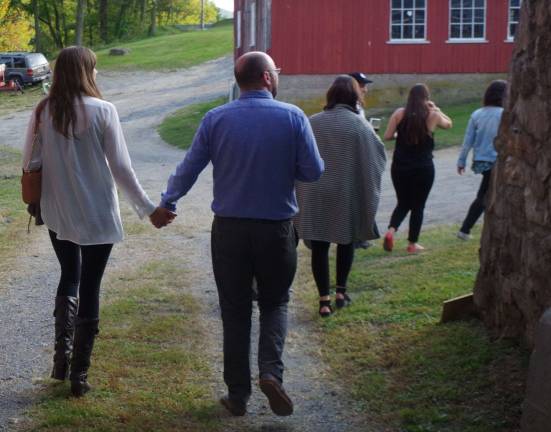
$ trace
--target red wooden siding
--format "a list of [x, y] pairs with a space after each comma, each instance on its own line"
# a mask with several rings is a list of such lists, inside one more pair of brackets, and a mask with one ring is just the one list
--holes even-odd
[[[272, 0], [272, 40], [269, 52], [286, 74], [331, 74], [359, 70], [374, 74], [395, 73], [499, 73], [508, 71], [513, 44], [505, 41], [507, 36], [508, 0], [487, 0], [486, 19], [486, 43], [447, 43], [449, 28], [449, 0], [427, 0], [427, 44], [389, 44], [390, 0]], [[244, 0], [236, 0], [236, 11]], [[243, 19], [243, 28], [249, 25]]]

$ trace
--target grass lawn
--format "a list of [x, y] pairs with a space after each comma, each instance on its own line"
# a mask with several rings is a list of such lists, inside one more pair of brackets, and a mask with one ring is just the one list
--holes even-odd
[[481, 107], [480, 101], [457, 105], [445, 106], [441, 107], [442, 111], [451, 118], [453, 122], [453, 126], [451, 129], [445, 130], [440, 129], [435, 132], [435, 139], [436, 147], [439, 148], [448, 147], [456, 145], [462, 145], [465, 131], [472, 112]]
[[11, 256], [14, 248], [27, 220], [25, 206], [21, 199], [20, 175], [21, 177], [20, 163], [21, 157], [20, 153], [15, 150], [4, 147], [0, 147], [0, 261], [6, 264], [6, 259]]
[[[196, 130], [202, 118], [207, 111], [226, 102], [227, 98], [220, 98], [210, 102], [191, 105], [175, 112], [166, 118], [158, 128], [159, 133], [166, 142], [179, 148], [186, 149], [190, 146]], [[480, 106], [479, 102], [473, 102], [457, 105], [453, 105], [441, 108], [443, 111], [451, 117], [454, 123], [454, 128], [447, 130], [438, 130], [436, 133], [436, 148], [439, 149], [462, 144], [464, 133], [471, 113]], [[304, 101], [298, 104], [309, 116], [318, 111], [318, 108], [314, 108], [311, 101]], [[377, 116], [382, 118], [381, 135], [383, 134], [388, 122], [388, 119], [392, 113], [386, 111], [371, 115]], [[387, 148], [392, 149], [394, 146], [394, 141], [386, 141]]]
[[133, 272], [120, 274], [108, 281], [108, 294], [101, 311], [100, 333], [96, 341], [89, 378], [94, 390], [81, 399], [69, 398], [69, 383], [52, 383], [46, 387], [41, 402], [30, 411], [31, 423], [26, 430], [107, 432], [112, 431], [176, 431], [187, 430], [208, 431], [219, 430], [221, 409], [210, 393], [211, 372], [203, 355], [204, 329], [201, 322], [199, 307], [191, 295], [185, 293], [179, 282], [185, 278], [183, 267], [170, 263], [152, 261]]
[[[439, 149], [462, 144], [465, 131], [468, 121], [472, 112], [480, 107], [480, 101], [449, 105], [440, 105], [441, 110], [453, 119], [453, 127], [448, 130], [438, 129], [435, 134], [435, 140], [436, 148]], [[297, 103], [308, 115], [321, 111], [326, 99], [318, 99], [304, 100]], [[388, 120], [394, 110], [385, 110], [379, 111], [373, 110], [369, 110], [367, 117], [378, 117], [382, 119], [380, 134], [382, 136], [387, 126]], [[394, 146], [394, 141], [388, 141], [384, 145], [391, 150]]]
[[[511, 341], [490, 341], [482, 324], [475, 320], [444, 324], [439, 323], [442, 301], [472, 291], [478, 265], [479, 230], [475, 231], [474, 239], [466, 244], [453, 237], [458, 227], [444, 226], [424, 231], [421, 241], [428, 251], [415, 257], [405, 254], [406, 242], [402, 234], [392, 255], [383, 251], [379, 243], [373, 248], [358, 251], [349, 282], [353, 305], [325, 320], [318, 318], [322, 342], [322, 355], [333, 371], [333, 377], [349, 389], [351, 397], [362, 402], [366, 415], [378, 423], [387, 425], [389, 431], [426, 432], [435, 431], [458, 432], [513, 432], [518, 427], [528, 360], [528, 352]], [[309, 254], [303, 254], [305, 273], [301, 275], [303, 289], [299, 295], [308, 311], [317, 317], [317, 298], [313, 281], [308, 269]]]
[[33, 108], [44, 96], [41, 85], [36, 85], [31, 87], [25, 87], [25, 92], [22, 94], [18, 92], [0, 92], [0, 117], [15, 112]]
[[159, 134], [164, 141], [181, 149], [185, 149], [189, 148], [191, 144], [196, 131], [203, 116], [211, 109], [226, 103], [227, 99], [225, 96], [212, 101], [208, 102], [191, 105], [177, 111], [164, 119], [163, 123], [158, 128]]
[[[474, 102], [440, 106], [441, 110], [451, 118], [453, 122], [453, 127], [447, 130], [437, 129], [435, 133], [435, 146], [438, 149], [454, 146], [462, 145], [465, 131], [472, 112], [481, 107], [480, 101]], [[381, 136], [384, 134], [390, 117], [393, 111], [387, 111], [373, 116], [373, 117], [382, 117]], [[394, 140], [385, 142], [386, 148], [394, 148]]]
[[233, 45], [233, 25], [231, 21], [227, 21], [204, 31], [181, 32], [177, 34], [164, 35], [131, 42], [119, 42], [116, 46], [128, 48], [132, 51], [124, 56], [109, 56], [109, 48], [96, 51], [98, 58], [98, 70], [173, 70], [181, 68], [185, 68], [232, 53]]

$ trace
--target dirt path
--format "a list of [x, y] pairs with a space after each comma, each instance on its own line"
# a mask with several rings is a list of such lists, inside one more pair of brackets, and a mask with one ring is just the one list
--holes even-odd
[[[9, 430], [33, 399], [33, 382], [47, 374], [50, 363], [53, 323], [51, 313], [58, 274], [58, 268], [44, 229], [35, 230], [31, 243], [19, 250], [16, 256], [0, 268], [0, 431]], [[154, 129], [165, 115], [183, 106], [222, 95], [227, 92], [232, 72], [231, 58], [223, 58], [187, 70], [168, 73], [100, 73], [99, 82], [105, 97], [117, 106], [137, 174], [153, 200], [157, 201], [169, 174], [185, 153], [163, 143]], [[194, 188], [179, 204], [179, 216], [173, 225], [152, 235], [135, 235], [115, 248], [110, 269], [129, 267], [148, 261], [151, 250], [170, 260], [180, 260], [191, 276], [186, 282], [191, 292], [202, 301], [207, 326], [212, 336], [210, 340], [214, 386], [220, 396], [224, 390], [221, 373], [221, 328], [215, 287], [211, 268], [209, 242], [212, 216], [209, 205], [212, 195], [211, 171], [209, 167], [200, 177]], [[292, 304], [290, 332], [286, 349], [286, 386], [296, 402], [296, 415], [281, 420], [271, 414], [262, 395], [254, 389], [248, 417], [228, 420], [228, 430], [265, 431], [370, 431], [372, 427], [357, 423], [354, 406], [341, 397], [341, 390], [322, 379], [328, 369], [319, 366], [316, 355], [317, 347], [311, 340], [311, 324]], [[474, 195], [478, 179], [471, 175], [461, 178], [454, 171], [456, 149], [438, 152], [436, 156], [437, 176], [435, 186], [427, 207], [426, 221], [431, 224], [459, 222]], [[22, 146], [22, 133], [30, 113], [24, 112], [2, 118], [0, 124], [0, 145]], [[394, 204], [394, 194], [387, 171], [385, 175], [379, 222], [384, 227]], [[138, 219], [131, 214], [125, 221], [135, 223]]]

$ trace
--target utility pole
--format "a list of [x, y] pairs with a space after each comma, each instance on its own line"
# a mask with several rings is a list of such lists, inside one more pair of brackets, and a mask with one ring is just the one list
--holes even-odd
[[205, 9], [204, 11], [205, 5], [205, 0], [201, 0], [201, 20], [200, 24], [201, 30], [204, 30], [205, 28]]

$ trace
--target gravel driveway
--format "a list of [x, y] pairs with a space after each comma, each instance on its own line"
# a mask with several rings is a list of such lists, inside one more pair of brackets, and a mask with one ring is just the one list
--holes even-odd
[[[33, 400], [35, 384], [49, 372], [54, 325], [51, 314], [59, 269], [44, 229], [35, 229], [29, 241], [0, 270], [0, 431], [10, 430]], [[190, 69], [166, 73], [145, 72], [135, 73], [100, 73], [98, 80], [105, 98], [115, 104], [119, 112], [136, 172], [153, 200], [157, 201], [170, 172], [183, 157], [184, 152], [166, 145], [154, 129], [168, 113], [186, 105], [214, 98], [227, 93], [232, 75], [233, 61], [227, 56]], [[292, 306], [290, 332], [286, 353], [286, 386], [296, 402], [296, 414], [282, 420], [271, 415], [263, 397], [253, 396], [248, 417], [228, 420], [228, 430], [267, 431], [358, 431], [381, 430], [375, 427], [357, 423], [354, 404], [341, 397], [341, 391], [322, 378], [328, 370], [318, 364], [316, 353], [318, 347], [311, 341], [309, 320], [300, 316], [299, 311]], [[179, 215], [175, 223], [152, 238], [130, 239], [114, 249], [110, 269], [135, 265], [148, 259], [147, 248], [141, 247], [149, 242], [166, 244], [166, 259], [181, 259], [190, 270], [189, 290], [204, 304], [205, 320], [211, 333], [211, 355], [220, 394], [224, 391], [221, 373], [221, 328], [215, 287], [210, 264], [209, 238], [212, 216], [209, 205], [212, 195], [211, 171], [209, 167], [200, 177], [192, 191], [180, 202]], [[427, 206], [426, 223], [432, 224], [460, 222], [475, 194], [479, 179], [471, 174], [461, 178], [455, 174], [456, 149], [436, 152], [437, 175], [435, 185]], [[30, 112], [22, 112], [1, 118], [0, 124], [0, 144], [21, 148], [22, 134]], [[394, 204], [394, 193], [387, 170], [385, 174], [379, 221], [381, 228], [385, 226]], [[174, 226], [179, 235], [170, 234]]]

